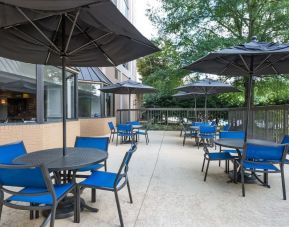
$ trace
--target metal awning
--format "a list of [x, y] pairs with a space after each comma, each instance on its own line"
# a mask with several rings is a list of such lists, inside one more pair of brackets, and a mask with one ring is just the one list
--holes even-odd
[[90, 82], [99, 83], [103, 83], [108, 85], [112, 84], [112, 83], [101, 70], [97, 67], [81, 67], [77, 69], [79, 70], [78, 79], [79, 81]]

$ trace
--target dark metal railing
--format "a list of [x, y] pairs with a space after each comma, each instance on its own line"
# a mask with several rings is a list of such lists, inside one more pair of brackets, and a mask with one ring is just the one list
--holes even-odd
[[[248, 134], [250, 138], [263, 139], [275, 141], [280, 141], [283, 136], [284, 135], [289, 133], [288, 129], [289, 105], [278, 105], [274, 106], [262, 106], [254, 107], [251, 112], [251, 116], [249, 124], [249, 129]], [[178, 125], [182, 119], [192, 121], [200, 121], [204, 120], [205, 112], [205, 108], [199, 108], [195, 109], [191, 108], [144, 108], [142, 109], [131, 109], [131, 120], [137, 120], [148, 121], [153, 124], [164, 125]], [[221, 125], [222, 124], [230, 123], [232, 130], [244, 130], [245, 125], [244, 125], [246, 114], [246, 108], [208, 108], [208, 119], [213, 120], [218, 119]], [[129, 109], [119, 109], [117, 112], [117, 120], [120, 124], [129, 121], [128, 116]]]

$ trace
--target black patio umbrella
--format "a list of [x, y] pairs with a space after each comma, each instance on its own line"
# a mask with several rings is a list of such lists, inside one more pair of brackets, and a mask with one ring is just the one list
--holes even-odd
[[258, 42], [256, 37], [253, 37], [251, 42], [229, 48], [226, 48], [219, 51], [213, 52], [189, 65], [184, 68], [196, 72], [208, 73], [213, 74], [229, 76], [248, 76], [248, 92], [247, 96], [250, 100], [247, 100], [247, 112], [245, 126], [245, 141], [247, 140], [249, 116], [251, 110], [252, 92], [252, 84], [254, 76], [258, 76], [289, 73], [289, 44]]
[[136, 28], [124, 17], [110, 0], [43, 0], [39, 1], [31, 0], [0, 0], [0, 56], [11, 59], [36, 64], [43, 64], [57, 66], [62, 66], [63, 100], [63, 153], [65, 156], [66, 140], [66, 85], [65, 66], [90, 67], [98, 67], [115, 66], [152, 53], [158, 51], [158, 48], [140, 34]]
[[186, 85], [176, 88], [176, 90], [186, 92], [190, 92], [202, 94], [205, 96], [205, 119], [207, 122], [207, 101], [208, 95], [212, 95], [224, 93], [233, 92], [239, 92], [240, 90], [229, 84], [214, 80], [206, 79], [205, 80], [201, 80], [196, 82], [190, 83]]
[[198, 96], [202, 96], [203, 95], [202, 93], [186, 92], [179, 91], [179, 92], [173, 95], [172, 96], [178, 99], [182, 99], [184, 100], [194, 98], [194, 105], [195, 119], [197, 119], [197, 113], [196, 109], [197, 99]]
[[131, 94], [138, 94], [151, 93], [155, 93], [156, 91], [156, 89], [152, 87], [129, 79], [129, 80], [104, 87], [100, 89], [101, 91], [106, 93], [121, 94], [128, 94], [129, 96], [129, 115], [128, 119], [130, 120], [131, 99]]

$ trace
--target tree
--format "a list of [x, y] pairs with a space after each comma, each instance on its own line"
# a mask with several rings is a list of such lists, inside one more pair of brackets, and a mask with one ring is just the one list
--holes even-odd
[[[159, 31], [159, 42], [165, 41], [165, 46], [171, 46], [178, 57], [177, 66], [184, 66], [212, 51], [217, 49], [231, 46], [250, 41], [252, 36], [256, 35], [260, 41], [272, 41], [289, 42], [289, 0], [193, 0], [160, 0], [162, 4], [161, 9], [152, 8], [148, 10], [148, 15]], [[242, 79], [246, 89], [248, 81], [246, 79]], [[160, 57], [167, 58], [166, 53], [162, 53]], [[260, 80], [264, 83], [269, 82], [268, 80]], [[256, 100], [260, 99], [256, 96]], [[236, 94], [231, 94], [232, 97]]]

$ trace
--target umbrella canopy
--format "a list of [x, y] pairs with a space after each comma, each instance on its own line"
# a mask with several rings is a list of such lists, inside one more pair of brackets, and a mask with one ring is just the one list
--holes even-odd
[[184, 68], [196, 72], [206, 73], [229, 76], [248, 76], [248, 92], [247, 96], [250, 100], [247, 100], [247, 112], [245, 126], [245, 141], [247, 140], [248, 132], [248, 124], [250, 115], [252, 95], [252, 91], [253, 76], [257, 76], [289, 73], [289, 44], [258, 42], [256, 37], [253, 37], [251, 42], [229, 48], [227, 48], [211, 53], [204, 57], [194, 62], [190, 65]]
[[129, 119], [130, 121], [130, 117], [131, 99], [131, 94], [136, 94], [151, 93], [155, 93], [156, 91], [156, 89], [152, 87], [129, 79], [129, 80], [104, 87], [100, 89], [101, 91], [106, 93], [121, 94], [128, 94], [129, 96]]
[[93, 82], [97, 83], [112, 84], [112, 83], [100, 69], [96, 67], [92, 68], [93, 67], [80, 67], [79, 70], [78, 76], [78, 80], [84, 82]]
[[129, 79], [129, 80], [122, 82], [117, 83], [112, 85], [101, 88], [100, 90], [106, 93], [123, 94], [135, 94], [152, 93], [156, 92], [156, 89], [152, 87]]
[[240, 92], [240, 90], [229, 84], [214, 80], [206, 79], [205, 80], [201, 80], [196, 82], [190, 83], [186, 85], [176, 88], [176, 90], [186, 92], [191, 92], [195, 93], [202, 94], [205, 96], [205, 120], [207, 120], [207, 96], [210, 95], [225, 93], [232, 92]]
[[1, 56], [7, 58], [35, 64], [44, 64], [58, 66], [62, 65], [62, 59], [58, 56], [66, 56], [66, 66], [115, 66], [135, 59], [154, 52], [158, 50], [154, 45], [143, 36], [138, 31], [121, 13], [110, 0], [62, 0], [55, 2], [55, 0], [44, 0], [40, 1], [30, 0], [0, 0], [0, 38], [1, 36], [0, 50]]
[[39, 1], [31, 0], [0, 0], [0, 56], [11, 59], [36, 64], [44, 64], [56, 66], [62, 66], [62, 79], [63, 87], [62, 91], [63, 127], [63, 154], [66, 155], [66, 110], [67, 106], [66, 101], [66, 83], [65, 66], [88, 67], [115, 66], [158, 51], [158, 49], [149, 41], [127, 20], [110, 0], [43, 0]]

